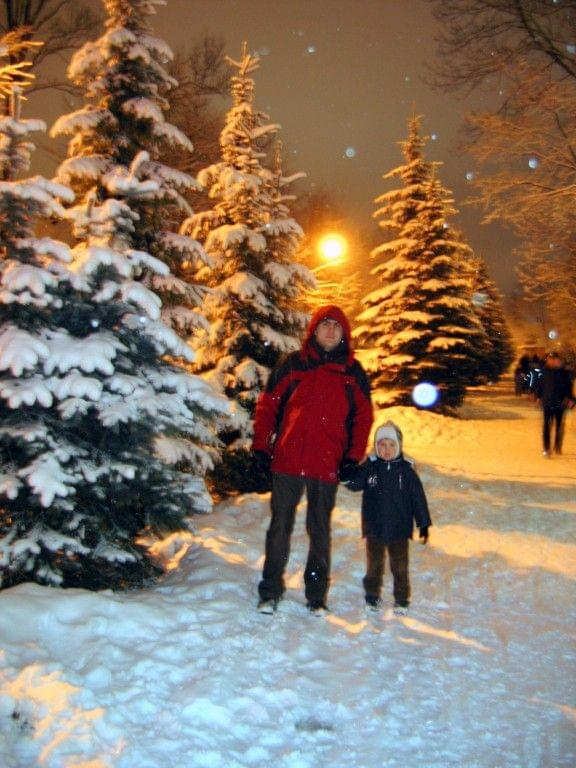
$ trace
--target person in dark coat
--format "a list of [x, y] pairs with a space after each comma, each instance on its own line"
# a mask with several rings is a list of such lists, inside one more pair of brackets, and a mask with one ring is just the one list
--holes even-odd
[[569, 372], [565, 367], [561, 357], [558, 352], [551, 352], [547, 356], [543, 371], [535, 390], [535, 398], [540, 402], [543, 413], [542, 440], [543, 444], [543, 455], [549, 458], [551, 451], [551, 436], [553, 424], [555, 426], [554, 451], [561, 455], [562, 449], [565, 409], [574, 407], [574, 400], [572, 379]]
[[335, 502], [340, 467], [354, 466], [363, 458], [373, 418], [368, 379], [362, 367], [353, 354], [349, 322], [340, 308], [330, 305], [318, 310], [312, 318], [301, 350], [290, 354], [272, 371], [265, 390], [260, 395], [255, 411], [253, 449], [256, 462], [262, 467], [269, 465], [272, 473], [271, 520], [266, 536], [264, 568], [259, 587], [259, 611], [266, 613], [274, 612], [285, 590], [284, 573], [289, 558], [290, 542], [297, 507], [305, 491], [307, 496], [306, 528], [309, 539], [309, 551], [304, 574], [305, 594], [309, 609], [316, 614], [325, 611], [330, 573], [330, 519]]
[[402, 449], [402, 432], [392, 421], [387, 421], [375, 431], [375, 454], [369, 456], [364, 463], [343, 473], [342, 480], [351, 491], [363, 491], [362, 504], [362, 534], [366, 541], [367, 570], [363, 582], [367, 607], [376, 610], [380, 607], [385, 558], [387, 551], [393, 578], [394, 609], [396, 613], [406, 613], [410, 602], [409, 557], [409, 541], [413, 535], [414, 521], [419, 528], [420, 538], [423, 543], [428, 543], [429, 528], [432, 524], [424, 489], [411, 461], [403, 457]]
[[530, 376], [530, 360], [528, 355], [523, 355], [519, 360], [514, 372], [515, 395], [519, 396], [529, 392]]

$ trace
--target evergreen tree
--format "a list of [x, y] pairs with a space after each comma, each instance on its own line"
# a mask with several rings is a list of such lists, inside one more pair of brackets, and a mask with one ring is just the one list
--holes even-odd
[[[100, 588], [139, 584], [159, 571], [141, 537], [186, 528], [188, 514], [209, 511], [211, 503], [202, 477], [213, 463], [214, 418], [226, 410], [226, 402], [198, 377], [190, 375], [170, 360], [193, 361], [192, 351], [161, 318], [161, 299], [139, 279], [144, 274], [170, 282], [175, 280], [166, 264], [143, 248], [147, 231], [141, 227], [150, 203], [161, 199], [164, 178], [162, 167], [130, 141], [104, 103], [117, 101], [109, 93], [101, 105], [70, 116], [77, 135], [71, 146], [79, 151], [62, 175], [73, 177], [80, 194], [79, 204], [70, 212], [79, 242], [74, 249], [72, 268], [63, 275], [54, 257], [65, 258], [65, 251], [33, 238], [32, 221], [35, 215], [63, 215], [52, 195], [73, 198], [69, 189], [46, 182], [7, 182], [3, 191], [2, 224], [4, 251], [0, 359], [3, 404], [2, 549], [3, 585], [31, 579], [46, 584]], [[147, 47], [136, 45], [131, 31], [109, 27], [110, 38], [84, 52], [89, 62], [74, 61], [85, 72], [112, 46], [124, 40], [134, 43], [123, 54], [149, 62]], [[25, 128], [8, 120], [5, 125], [2, 154], [7, 164], [17, 158], [20, 169], [30, 150]], [[153, 9], [154, 2], [109, 2], [109, 10], [124, 9], [127, 22]], [[115, 123], [119, 129], [114, 144], [104, 126]], [[106, 152], [113, 143], [117, 153], [111, 157]], [[123, 128], [132, 121], [128, 107]], [[119, 86], [125, 81], [120, 72], [115, 82]], [[160, 47], [151, 38], [150, 51]]]
[[514, 345], [511, 333], [502, 308], [502, 296], [488, 274], [486, 264], [480, 257], [473, 255], [470, 262], [472, 273], [472, 302], [489, 342], [489, 356], [482, 362], [481, 371], [485, 381], [497, 381], [509, 368], [515, 357]]
[[[130, 195], [131, 225], [130, 243], [134, 251], [146, 253], [168, 266], [169, 270], [148, 269], [143, 262], [138, 279], [162, 299], [161, 320], [186, 339], [199, 327], [207, 326], [201, 307], [205, 289], [192, 281], [194, 272], [209, 259], [200, 244], [179, 230], [181, 221], [192, 212], [183, 195], [199, 186], [194, 178], [164, 163], [171, 147], [192, 151], [192, 145], [181, 131], [166, 121], [164, 114], [169, 105], [166, 96], [175, 83], [163, 67], [173, 54], [164, 42], [152, 36], [148, 21], [163, 0], [103, 0], [107, 15], [104, 36], [87, 44], [72, 58], [69, 74], [76, 85], [85, 89], [87, 103], [80, 109], [59, 119], [52, 133], [70, 135], [69, 156], [58, 169], [58, 178], [69, 184], [77, 195], [78, 208], [86, 210], [96, 201], [107, 199], [109, 174], [132, 178], [137, 157], [137, 177], [146, 187], [145, 194]], [[205, 406], [196, 408], [196, 421], [185, 437], [196, 446], [178, 466], [202, 476], [213, 461], [206, 458], [206, 449], [212, 457], [221, 407], [208, 411]], [[175, 455], [167, 438], [180, 439], [181, 427], [162, 441], [170, 461]], [[178, 363], [190, 367], [190, 349], [185, 349]]]
[[105, 32], [98, 40], [86, 43], [72, 58], [68, 74], [75, 85], [85, 91], [86, 103], [81, 109], [60, 118], [52, 128], [52, 135], [70, 135], [69, 156], [59, 167], [56, 178], [72, 187], [80, 204], [85, 204], [104, 184], [107, 174], [120, 166], [128, 169], [139, 154], [139, 179], [153, 181], [147, 194], [131, 200], [131, 208], [137, 215], [134, 220], [132, 239], [133, 247], [151, 254], [170, 266], [170, 273], [165, 276], [151, 271], [145, 275], [144, 282], [162, 297], [162, 319], [182, 335], [189, 335], [206, 321], [199, 309], [204, 291], [189, 281], [199, 263], [206, 261], [206, 255], [198, 243], [178, 232], [181, 221], [192, 213], [184, 195], [199, 186], [193, 177], [164, 163], [164, 158], [172, 155], [171, 149], [192, 152], [192, 144], [178, 128], [166, 121], [165, 114], [169, 107], [167, 96], [176, 83], [163, 66], [172, 58], [172, 52], [163, 41], [152, 36], [149, 21], [157, 6], [164, 5], [164, 0], [103, 0], [106, 13]]
[[[72, 271], [64, 266], [71, 259], [68, 247], [47, 238], [35, 239], [32, 225], [37, 216], [61, 216], [64, 212], [54, 195], [71, 200], [71, 190], [41, 178], [0, 182], [0, 233], [2, 248], [0, 308], [0, 453], [2, 459], [0, 533], [2, 587], [30, 579], [42, 584], [102, 588], [138, 584], [158, 572], [148, 551], [137, 539], [145, 530], [151, 534], [183, 529], [185, 515], [210, 508], [202, 479], [176, 471], [155, 455], [160, 451], [210, 464], [210, 459], [184, 439], [168, 441], [163, 434], [171, 430], [192, 431], [197, 428], [197, 409], [207, 412], [219, 406], [210, 388], [163, 359], [165, 355], [188, 355], [186, 345], [159, 319], [159, 299], [133, 278], [144, 267], [167, 273], [167, 268], [149, 255], [130, 248], [131, 226], [135, 217], [125, 199], [145, 193], [150, 182], [139, 182], [134, 166], [131, 178], [123, 170], [108, 174], [105, 202], [76, 211], [78, 231], [85, 229], [86, 241], [75, 248]], [[8, 167], [21, 170], [27, 165], [31, 147], [28, 134], [40, 127], [37, 121], [22, 121], [10, 116], [0, 121], [0, 164], [5, 177]]]
[[220, 137], [221, 160], [201, 171], [198, 178], [214, 202], [213, 207], [192, 217], [189, 222], [191, 235], [201, 241], [214, 265], [203, 270], [202, 276], [210, 290], [204, 305], [211, 327], [196, 334], [197, 369], [234, 402], [234, 422], [220, 433], [227, 446], [223, 463], [215, 472], [215, 486], [219, 491], [246, 490], [260, 487], [249, 466], [247, 450], [252, 436], [252, 415], [257, 398], [279, 356], [296, 349], [307, 318], [297, 302], [302, 289], [312, 282], [307, 269], [294, 261], [302, 231], [289, 213], [286, 188], [293, 179], [283, 177], [279, 155], [273, 170], [265, 165], [266, 146], [278, 128], [268, 122], [268, 117], [254, 108], [254, 80], [249, 76], [259, 67], [259, 58], [247, 53], [245, 44], [240, 61], [230, 61], [236, 72], [231, 81], [233, 102]]
[[[35, 240], [31, 227], [34, 215], [63, 215], [53, 195], [71, 198], [70, 190], [41, 179], [2, 183], [0, 189], [3, 254], [0, 347], [0, 391], [2, 399], [2, 514], [1, 521], [3, 586], [30, 579], [43, 584], [100, 588], [139, 584], [159, 571], [139, 537], [144, 531], [154, 534], [185, 528], [185, 515], [209, 509], [210, 502], [201, 479], [168, 466], [157, 454], [171, 452], [175, 460], [184, 457], [209, 464], [210, 459], [183, 438], [168, 441], [164, 434], [171, 430], [192, 431], [197, 428], [197, 411], [219, 407], [214, 394], [196, 377], [190, 376], [162, 358], [187, 354], [185, 344], [160, 320], [158, 297], [134, 279], [143, 266], [166, 273], [168, 268], [152, 257], [130, 247], [131, 225], [135, 217], [125, 199], [146, 193], [149, 183], [120, 171], [108, 174], [105, 202], [75, 212], [78, 231], [85, 230], [86, 240], [74, 249], [73, 270], [65, 274], [57, 259], [68, 259], [68, 249], [47, 239]], [[26, 135], [35, 124], [15, 126], [9, 117], [2, 122], [3, 157], [23, 156], [30, 148]]]
[[383, 178], [400, 178], [404, 185], [379, 196], [375, 202], [381, 206], [374, 214], [389, 239], [372, 251], [371, 256], [378, 262], [371, 271], [379, 279], [379, 286], [362, 299], [364, 307], [354, 334], [365, 349], [364, 361], [373, 386], [375, 402], [381, 405], [412, 404], [413, 387], [424, 382], [433, 384], [439, 391], [438, 409], [447, 409], [461, 404], [468, 384], [473, 381], [479, 360], [485, 354], [487, 339], [473, 308], [469, 280], [463, 263], [471, 251], [450, 229], [446, 218], [454, 212], [451, 199], [436, 177], [435, 164], [425, 161], [423, 154], [425, 140], [420, 134], [420, 118], [414, 117], [408, 123], [408, 139], [401, 144], [406, 163], [388, 173]]

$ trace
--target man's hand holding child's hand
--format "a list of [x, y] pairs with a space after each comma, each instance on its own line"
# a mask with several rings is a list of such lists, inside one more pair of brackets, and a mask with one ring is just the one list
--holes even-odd
[[341, 482], [347, 482], [353, 478], [355, 471], [358, 466], [358, 461], [351, 459], [344, 459], [340, 465], [339, 470], [339, 478]]

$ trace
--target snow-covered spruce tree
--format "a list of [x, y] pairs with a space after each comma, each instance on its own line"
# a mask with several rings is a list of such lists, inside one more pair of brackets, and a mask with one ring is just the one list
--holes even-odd
[[401, 143], [405, 164], [387, 173], [384, 179], [399, 178], [404, 185], [375, 198], [378, 209], [374, 214], [388, 239], [372, 251], [371, 256], [377, 262], [370, 272], [378, 278], [379, 286], [366, 295], [362, 302], [365, 308], [359, 316], [355, 334], [365, 351], [364, 359], [373, 388], [375, 402], [380, 405], [404, 404], [411, 406], [413, 389], [419, 383], [428, 382], [437, 386], [440, 396], [435, 408], [442, 410], [461, 405], [467, 385], [474, 380], [480, 360], [486, 353], [487, 339], [474, 310], [468, 273], [462, 262], [470, 256], [470, 249], [457, 237], [453, 238], [446, 218], [454, 212], [448, 193], [441, 186], [435, 174], [436, 164], [425, 161], [423, 154], [425, 140], [420, 134], [420, 117], [409, 119], [407, 140]]
[[[18, 63], [16, 72], [8, 62], [1, 71], [1, 93], [11, 95], [9, 114], [0, 119], [0, 489], [0, 588], [29, 577], [50, 580], [49, 561], [67, 540], [57, 520], [49, 519], [46, 514], [53, 490], [61, 482], [63, 457], [60, 417], [53, 405], [55, 378], [45, 365], [49, 361], [53, 334], [58, 334], [58, 319], [65, 303], [66, 265], [71, 259], [68, 246], [48, 238], [35, 238], [34, 227], [37, 217], [63, 214], [63, 210], [55, 196], [72, 200], [72, 191], [40, 177], [15, 180], [28, 170], [33, 146], [29, 135], [46, 128], [42, 120], [21, 120], [19, 88], [25, 82], [18, 77], [23, 65]], [[0, 43], [0, 51], [7, 56], [11, 49], [5, 36]]]
[[160, 320], [160, 301], [154, 293], [134, 279], [143, 267], [168, 274], [165, 264], [130, 246], [135, 215], [128, 200], [153, 191], [153, 182], [138, 180], [138, 157], [129, 174], [122, 166], [108, 172], [101, 201], [73, 210], [77, 233], [86, 237], [74, 250], [71, 272], [63, 277], [47, 257], [66, 255], [67, 250], [46, 240], [36, 241], [30, 231], [31, 216], [43, 202], [42, 214], [63, 214], [47, 193], [72, 196], [64, 187], [37, 182], [15, 182], [3, 193], [3, 239], [7, 252], [2, 275], [2, 332], [0, 338], [3, 473], [2, 480], [2, 585], [28, 580], [50, 585], [79, 586], [94, 589], [140, 585], [159, 571], [147, 547], [138, 540], [144, 532], [154, 535], [185, 528], [187, 514], [207, 510], [211, 504], [202, 479], [169, 466], [158, 454], [191, 458], [207, 467], [211, 459], [184, 438], [168, 440], [166, 433], [180, 429], [185, 434], [197, 428], [197, 409], [207, 412], [219, 407], [217, 397], [205, 383], [170, 363], [165, 357], [189, 355], [187, 345]]
[[[162, 159], [171, 155], [172, 148], [190, 152], [194, 149], [187, 137], [163, 117], [169, 106], [166, 96], [176, 84], [163, 66], [173, 57], [170, 48], [161, 40], [152, 36], [149, 21], [157, 6], [164, 6], [167, 0], [102, 0], [106, 12], [105, 33], [98, 40], [85, 44], [72, 59], [68, 74], [73, 83], [85, 92], [86, 104], [81, 109], [60, 118], [52, 128], [52, 135], [71, 135], [67, 159], [58, 168], [57, 179], [71, 186], [79, 202], [91, 199], [108, 172], [119, 165], [128, 169], [139, 154], [139, 179], [154, 181], [156, 192], [129, 201], [131, 208], [138, 215], [133, 224], [132, 246], [151, 254], [169, 266], [171, 272], [165, 275], [146, 271], [142, 280], [162, 298], [162, 319], [181, 335], [188, 336], [199, 326], [206, 325], [200, 309], [204, 290], [189, 281], [199, 264], [206, 261], [206, 255], [199, 243], [179, 232], [180, 222], [192, 213], [183, 195], [199, 186], [193, 177], [165, 164]], [[147, 159], [140, 155], [143, 150], [149, 155]]]
[[[53, 127], [53, 134], [71, 135], [67, 159], [59, 166], [57, 178], [69, 184], [75, 192], [79, 206], [89, 207], [108, 198], [108, 177], [112, 172], [118, 180], [122, 167], [128, 179], [132, 177], [131, 168], [138, 158], [138, 177], [141, 182], [150, 181], [147, 194], [130, 196], [131, 223], [130, 248], [148, 254], [167, 265], [170, 271], [149, 269], [143, 260], [139, 280], [162, 299], [161, 319], [185, 339], [207, 323], [201, 309], [205, 289], [189, 280], [200, 264], [207, 263], [207, 256], [198, 242], [179, 231], [180, 221], [192, 213], [184, 198], [185, 192], [198, 186], [194, 178], [163, 163], [171, 145], [192, 151], [191, 143], [179, 130], [165, 120], [164, 113], [168, 106], [165, 96], [174, 84], [163, 65], [171, 56], [170, 48], [150, 34], [149, 19], [165, 0], [103, 0], [106, 13], [105, 32], [97, 41], [87, 43], [72, 59], [68, 74], [75, 84], [85, 90], [86, 104], [80, 109], [59, 119]], [[181, 455], [171, 450], [169, 440], [162, 441], [162, 446], [168, 448], [165, 458], [171, 462], [178, 457], [178, 467], [200, 476], [211, 466], [221, 408], [211, 406], [209, 398], [194, 406], [196, 420], [188, 422], [186, 437], [196, 448]], [[176, 424], [168, 437], [180, 439], [184, 426]], [[190, 367], [187, 350], [178, 363]], [[202, 500], [198, 510], [206, 507]]]
[[483, 362], [481, 369], [484, 380], [493, 382], [498, 380], [509, 368], [515, 357], [515, 351], [511, 333], [502, 306], [502, 297], [499, 291], [489, 276], [486, 265], [483, 259], [474, 254], [470, 260], [472, 287], [472, 302], [489, 342], [489, 355]]
[[298, 301], [304, 287], [313, 283], [309, 273], [294, 257], [302, 232], [290, 215], [285, 188], [293, 178], [283, 178], [279, 159], [273, 170], [265, 165], [265, 146], [278, 128], [269, 123], [267, 116], [254, 108], [254, 80], [249, 76], [259, 67], [259, 58], [246, 52], [245, 44], [240, 61], [230, 61], [235, 72], [231, 80], [233, 102], [220, 137], [221, 161], [200, 171], [198, 178], [214, 202], [213, 207], [191, 217], [188, 231], [204, 245], [214, 267], [204, 269], [202, 277], [211, 290], [203, 304], [211, 327], [206, 331], [198, 331], [194, 341], [197, 369], [232, 400], [235, 406], [234, 423], [220, 433], [227, 446], [222, 462], [213, 473], [214, 487], [221, 492], [261, 488], [261, 479], [255, 476], [249, 462], [248, 448], [252, 433], [251, 421], [256, 400], [279, 356], [298, 348], [300, 336], [306, 322], [306, 316]]

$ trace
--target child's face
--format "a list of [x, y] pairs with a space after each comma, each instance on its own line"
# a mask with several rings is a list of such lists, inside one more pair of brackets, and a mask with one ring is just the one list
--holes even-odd
[[378, 440], [376, 447], [378, 456], [383, 459], [388, 460], [394, 459], [396, 457], [397, 449], [397, 443], [393, 440], [389, 438], [385, 438]]

